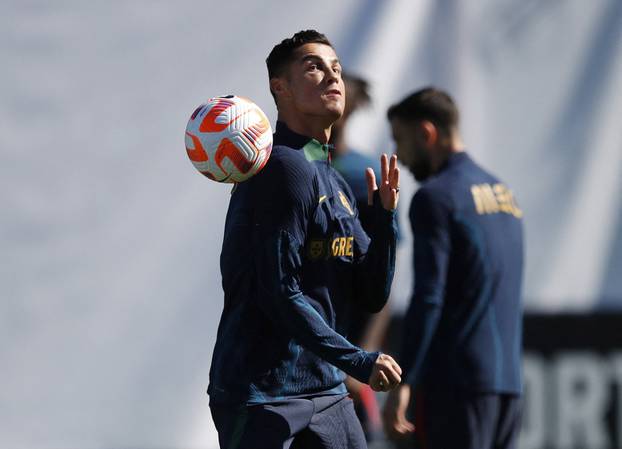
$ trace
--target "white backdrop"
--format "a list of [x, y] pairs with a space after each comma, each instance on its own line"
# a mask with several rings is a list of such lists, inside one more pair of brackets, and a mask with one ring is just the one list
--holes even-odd
[[[210, 358], [222, 301], [218, 260], [229, 187], [212, 183], [195, 172], [185, 155], [183, 133], [188, 116], [201, 101], [211, 96], [233, 92], [254, 99], [274, 121], [276, 113], [268, 91], [264, 59], [275, 43], [301, 29], [316, 28], [331, 38], [346, 68], [368, 78], [373, 85], [373, 107], [355, 117], [348, 133], [353, 144], [370, 154], [391, 150], [385, 108], [416, 88], [432, 83], [451, 91], [462, 109], [464, 137], [473, 156], [512, 185], [525, 212], [527, 239], [526, 305], [532, 310], [584, 310], [622, 306], [622, 130], [622, 3], [616, 0], [482, 1], [478, 2], [389, 0], [226, 2], [202, 1], [12, 1], [4, 2], [0, 19], [0, 147], [2, 264], [0, 270], [0, 446], [8, 448], [216, 448], [205, 394]], [[410, 287], [408, 223], [401, 222], [406, 234], [394, 289], [396, 309], [404, 306]], [[415, 183], [404, 181], [402, 220]]]

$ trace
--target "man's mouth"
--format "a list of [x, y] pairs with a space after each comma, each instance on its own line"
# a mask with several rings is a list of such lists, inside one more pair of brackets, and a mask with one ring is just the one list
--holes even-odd
[[342, 95], [341, 92], [337, 89], [331, 89], [326, 92], [325, 95], [329, 96], [333, 95], [337, 96], [341, 96]]

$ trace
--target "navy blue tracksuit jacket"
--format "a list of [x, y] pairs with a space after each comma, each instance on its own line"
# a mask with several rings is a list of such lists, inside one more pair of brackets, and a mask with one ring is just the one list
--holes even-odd
[[224, 304], [210, 371], [210, 405], [260, 404], [294, 398], [345, 393], [344, 372], [363, 382], [368, 380], [378, 353], [369, 353], [351, 344], [344, 336], [351, 308], [364, 308], [370, 311], [380, 311], [388, 297], [394, 269], [396, 229], [394, 213], [384, 210], [376, 199], [374, 209], [375, 222], [369, 236], [362, 230], [354, 197], [345, 181], [331, 166], [329, 148], [316, 140], [294, 133], [279, 121], [274, 138], [274, 146], [269, 161], [260, 173], [236, 187], [232, 194], [227, 215], [221, 258], [222, 283], [224, 291]]
[[427, 389], [450, 387], [471, 392], [521, 394], [521, 351], [522, 329], [521, 291], [523, 260], [522, 213], [508, 188], [496, 178], [482, 169], [465, 153], [458, 153], [451, 156], [447, 164], [418, 190], [411, 203], [410, 219], [414, 236], [414, 291], [404, 324], [405, 331], [400, 360], [404, 378], [412, 385], [422, 385]]

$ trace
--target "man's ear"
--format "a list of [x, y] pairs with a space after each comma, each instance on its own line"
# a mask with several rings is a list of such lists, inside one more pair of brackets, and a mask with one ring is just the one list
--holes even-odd
[[435, 125], [431, 121], [427, 120], [423, 120], [420, 125], [423, 138], [426, 143], [431, 146], [435, 145], [438, 141], [439, 136], [438, 135], [438, 131]]
[[270, 79], [270, 90], [278, 97], [276, 98], [281, 98], [289, 96], [289, 91], [287, 81], [282, 78], [277, 77]]

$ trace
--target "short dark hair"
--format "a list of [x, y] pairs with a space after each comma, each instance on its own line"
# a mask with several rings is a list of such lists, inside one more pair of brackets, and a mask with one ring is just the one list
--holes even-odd
[[454, 101], [448, 93], [434, 87], [427, 87], [413, 93], [388, 109], [387, 116], [390, 121], [396, 118], [407, 120], [428, 120], [435, 124], [437, 128], [446, 135], [450, 135], [452, 129], [457, 128], [459, 121], [459, 111]]
[[346, 71], [342, 72], [342, 78], [345, 84], [350, 85], [352, 89], [353, 98], [346, 98], [346, 101], [354, 101], [352, 110], [356, 110], [361, 106], [367, 106], [371, 101], [369, 81]]
[[[270, 80], [276, 77], [282, 76], [288, 64], [292, 60], [295, 50], [303, 45], [310, 43], [318, 43], [330, 46], [332, 49], [332, 45], [325, 35], [315, 30], [303, 30], [294, 34], [291, 38], [287, 38], [283, 40], [272, 49], [266, 60], [268, 75]], [[275, 95], [271, 90], [273, 97]]]

